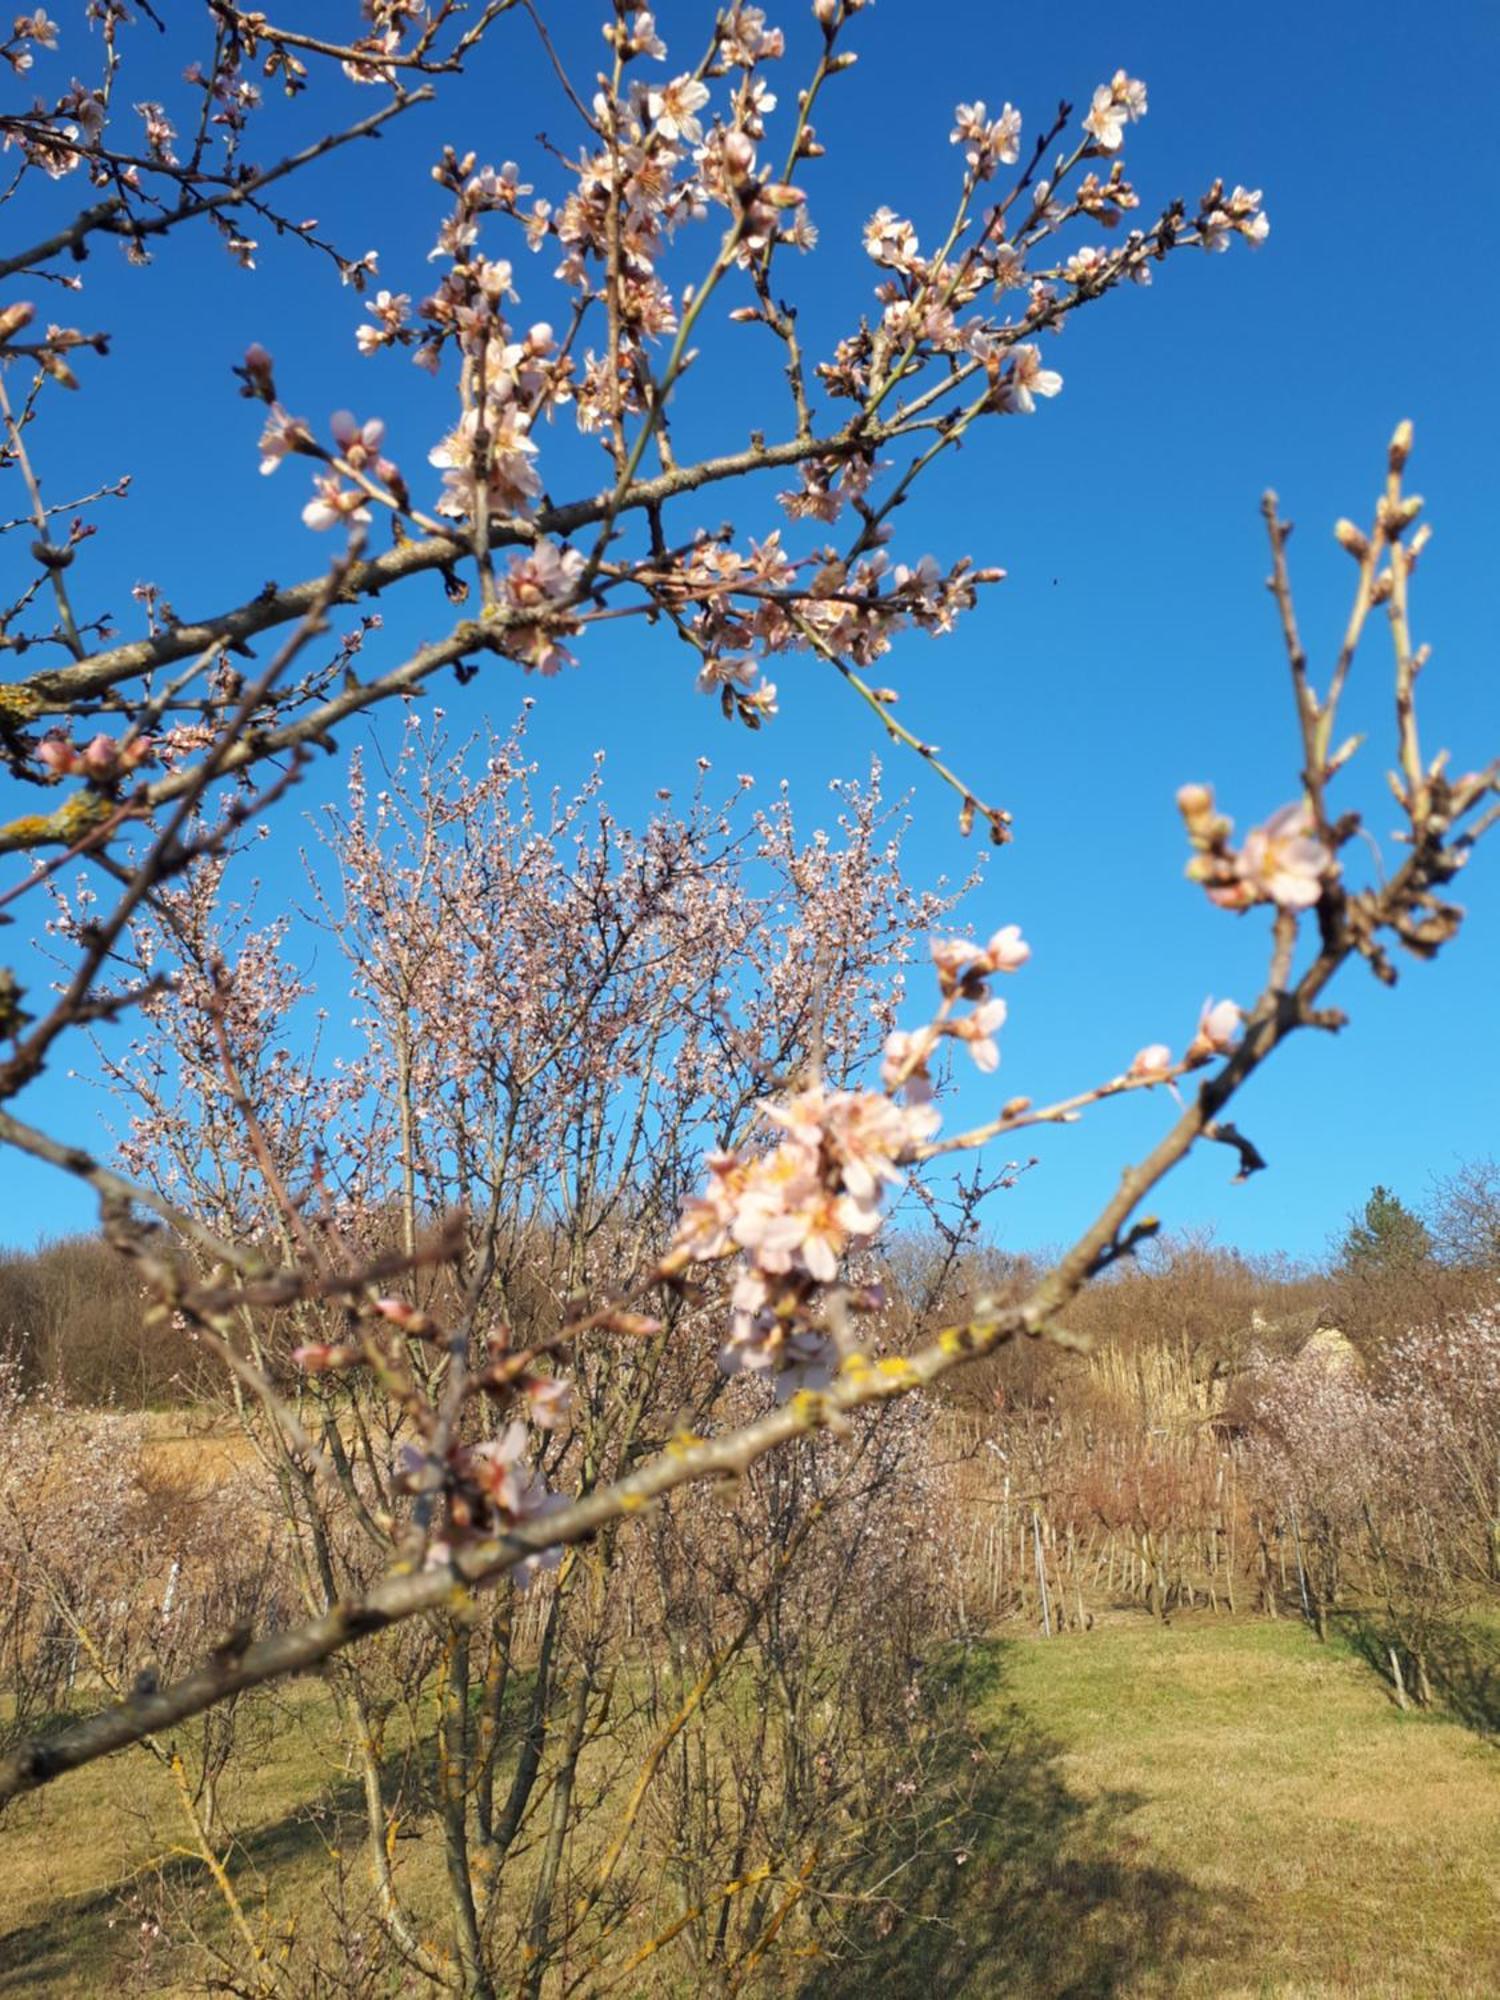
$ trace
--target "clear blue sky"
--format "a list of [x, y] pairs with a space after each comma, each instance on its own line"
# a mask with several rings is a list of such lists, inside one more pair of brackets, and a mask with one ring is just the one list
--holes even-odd
[[[1292, 517], [1304, 629], [1319, 663], [1336, 643], [1353, 568], [1328, 535], [1337, 514], [1366, 515], [1397, 418], [1416, 422], [1412, 486], [1426, 495], [1436, 535], [1417, 587], [1417, 631], [1432, 643], [1426, 730], [1467, 769], [1500, 747], [1492, 589], [1500, 531], [1500, 393], [1492, 199], [1500, 148], [1488, 94], [1500, 60], [1500, 12], [1474, 3], [1412, 15], [1336, 1], [1214, 14], [1182, 4], [1005, 9], [958, 0], [883, 0], [853, 31], [860, 65], [829, 94], [818, 127], [829, 156], [802, 175], [823, 242], [796, 272], [809, 344], [818, 351], [858, 317], [874, 277], [858, 226], [882, 202], [911, 215], [930, 244], [956, 187], [950, 112], [960, 97], [1019, 104], [1033, 132], [1063, 94], [1079, 105], [1119, 65], [1148, 82], [1151, 111], [1125, 148], [1147, 214], [1178, 191], [1194, 199], [1215, 174], [1263, 188], [1273, 233], [1261, 253], [1175, 257], [1150, 290], [1116, 294], [1078, 317], [1048, 355], [1067, 384], [1036, 416], [983, 429], [900, 516], [897, 553], [1003, 564], [1010, 577], [949, 640], [904, 639], [888, 667], [908, 720], [952, 752], [980, 791], [1013, 809], [1017, 833], [970, 907], [977, 926], [1019, 921], [1035, 944], [1034, 964], [1010, 986], [1001, 1087], [1043, 1097], [1108, 1074], [1154, 1038], [1182, 1047], [1204, 994], [1251, 997], [1263, 959], [1263, 924], [1212, 912], [1185, 883], [1175, 787], [1207, 778], [1243, 828], [1294, 794], [1295, 747], [1257, 503], [1273, 483]], [[131, 271], [107, 244], [89, 263], [78, 319], [114, 328], [115, 350], [37, 436], [50, 494], [79, 491], [131, 469], [136, 490], [77, 563], [80, 596], [134, 630], [130, 585], [148, 576], [190, 617], [314, 569], [325, 550], [296, 518], [307, 492], [299, 469], [258, 478], [255, 411], [236, 397], [229, 369], [253, 337], [274, 351], [284, 401], [320, 424], [340, 405], [388, 418], [396, 453], [420, 485], [444, 404], [402, 356], [361, 361], [352, 344], [360, 306], [307, 251], [270, 243], [247, 276], [203, 232], [167, 246], [152, 271]], [[1377, 1179], [1414, 1201], [1462, 1159], [1500, 1150], [1492, 994], [1500, 974], [1500, 851], [1461, 884], [1472, 923], [1436, 967], [1409, 964], [1394, 995], [1355, 971], [1336, 996], [1354, 1017], [1342, 1038], [1295, 1044], [1245, 1095], [1242, 1120], [1273, 1169], [1238, 1188], [1219, 1148], [1180, 1170], [1158, 1205], [1166, 1220], [1248, 1248], [1315, 1256]], [[700, 751], [769, 783], [787, 775], [814, 825], [832, 775], [863, 771], [875, 746], [865, 713], [810, 661], [777, 662], [783, 715], [756, 740], [719, 722], [676, 643], [618, 626], [565, 679], [541, 685], [533, 743], [563, 782], [604, 746], [617, 805], [644, 808], [658, 785], [683, 786]], [[413, 112], [379, 146], [339, 156], [289, 198], [353, 252], [379, 247], [383, 284], [420, 294], [440, 204], [425, 169], [444, 140], [559, 191], [535, 134], [572, 146], [578, 132], [519, 18], [441, 109]], [[1169, 1109], [1141, 1099], [1037, 1142], [1043, 1164], [990, 1217], [1015, 1246], [1061, 1241], [1079, 1227]], [[754, 423], [779, 424], [770, 353], [688, 385], [678, 448], [740, 445]], [[1350, 717], [1373, 741], [1350, 791], [1389, 853], [1387, 654], [1377, 628], [1351, 692]], [[8, 1160], [1, 1237], [16, 1242], [90, 1221], [88, 1205], [62, 1180]], [[918, 872], [957, 873], [969, 862], [945, 792], [896, 763], [890, 778], [916, 786]], [[101, 1104], [81, 1085], [52, 1074], [21, 1101], [21, 1114], [97, 1145]], [[466, 693], [441, 689], [450, 717], [512, 716], [524, 687], [498, 662]], [[585, 82], [602, 55], [596, 6], [569, 0], [562, 49]], [[441, 626], [437, 601], [390, 599], [381, 658]], [[694, 57], [712, 9], [698, 0], [657, 10], [679, 69]], [[778, 83], [786, 110], [807, 64], [807, 6], [769, 10], [792, 34]], [[297, 820], [328, 780], [285, 807], [274, 866], [296, 881]], [[518, 263], [525, 317], [556, 309], [537, 264]], [[742, 533], [776, 525], [770, 490], [733, 506]], [[298, 22], [347, 33], [353, 5], [302, 9]], [[677, 518], [717, 525], [731, 498], [719, 488]], [[35, 81], [81, 68], [66, 46]], [[376, 93], [348, 91], [349, 116], [373, 108]]]

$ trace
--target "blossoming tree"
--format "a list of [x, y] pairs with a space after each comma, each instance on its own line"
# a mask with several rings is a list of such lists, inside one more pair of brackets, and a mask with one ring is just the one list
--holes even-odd
[[[1355, 579], [1345, 638], [1321, 675], [1303, 650], [1276, 498], [1264, 510], [1296, 723], [1292, 797], [1239, 840], [1204, 783], [1179, 793], [1193, 876], [1217, 906], [1266, 921], [1265, 980], [1051, 1103], [1012, 1093], [977, 1125], [945, 1132], [936, 1088], [950, 1059], [989, 1075], [1027, 943], [1012, 924], [931, 942], [931, 988], [881, 987], [892, 961], [949, 914], [902, 887], [860, 793], [836, 858], [763, 815], [757, 859], [791, 884], [796, 921], [778, 928], [732, 883], [736, 825], [703, 802], [627, 837], [586, 793], [543, 824], [522, 797], [519, 739], [495, 740], [479, 773], [412, 730], [397, 785], [371, 802], [363, 776], [328, 837], [339, 875], [323, 906], [371, 1025], [367, 1058], [332, 1074], [281, 1033], [300, 995], [284, 910], [250, 930], [224, 904], [243, 840], [358, 716], [427, 695], [438, 673], [556, 676], [622, 618], [672, 632], [726, 723], [760, 729], [777, 716], [769, 663], [794, 656], [841, 679], [883, 740], [955, 797], [961, 826], [1009, 841], [1009, 812], [897, 715], [901, 635], [948, 632], [999, 571], [894, 550], [902, 501], [958, 447], [1061, 392], [1052, 342], [1068, 318], [1183, 257], [1265, 239], [1259, 193], [1236, 186], [1144, 211], [1123, 154], [1148, 92], [1122, 70], [1030, 131], [1016, 107], [957, 106], [952, 222], [932, 249], [889, 207], [864, 228], [876, 282], [828, 353], [809, 352], [795, 302], [814, 260], [819, 104], [848, 83], [864, 0], [815, 0], [803, 81], [780, 86], [788, 39], [752, 5], [704, 10], [703, 45], [679, 67], [633, 0], [602, 6], [604, 65], [592, 87], [570, 76], [536, 7], [373, 0], [348, 41], [210, 0], [176, 102], [126, 103], [139, 26], [117, 0], [92, 0], [94, 82], [46, 83], [63, 34], [42, 12], [18, 19], [0, 54], [46, 86], [29, 111], [0, 116], [17, 169], [7, 199], [38, 207], [36, 240], [0, 262], [0, 417], [34, 569], [0, 614], [4, 644], [28, 670], [0, 688], [0, 743], [15, 799], [0, 844], [18, 863], [6, 904], [59, 897], [57, 993], [0, 991], [0, 1139], [88, 1185], [154, 1304], [220, 1356], [261, 1424], [308, 1551], [305, 1619], [229, 1632], [199, 1663], [0, 1759], [0, 1798], [36, 1787], [266, 1683], [322, 1666], [384, 1628], [450, 1621], [450, 1720], [469, 1712], [464, 1608], [488, 1587], [576, 1551], [630, 1545], [629, 1522], [684, 1486], [737, 1479], [795, 1537], [771, 1469], [817, 1436], [857, 1458], [875, 1434], [860, 1419], [1014, 1339], [1054, 1339], [1077, 1292], [1153, 1232], [1147, 1198], [1201, 1139], [1227, 1145], [1244, 1175], [1263, 1162], [1226, 1114], [1244, 1082], [1291, 1036], [1342, 1025], [1327, 988], [1351, 958], [1392, 979], [1391, 943], [1431, 958], [1460, 925], [1447, 888], [1496, 814], [1496, 765], [1457, 773], [1420, 736], [1410, 583], [1428, 541], [1398, 428], [1369, 524], [1335, 529]], [[452, 398], [425, 471], [392, 459], [380, 417], [300, 417], [295, 370], [252, 345], [236, 373], [260, 420], [260, 472], [311, 479], [289, 502], [331, 553], [300, 582], [265, 584], [188, 623], [160, 585], [141, 586], [136, 637], [87, 597], [93, 514], [117, 489], [53, 503], [41, 477], [51, 399], [91, 394], [108, 333], [53, 322], [44, 308], [110, 237], [144, 265], [164, 237], [196, 229], [250, 267], [270, 235], [293, 237], [363, 297], [351, 403], [399, 397], [399, 362], [431, 372]], [[1165, 1130], [1054, 1266], [1013, 1303], [987, 1299], [892, 1351], [871, 1277], [892, 1200], [967, 1158], [1131, 1092], [1171, 1103]], [[313, 176], [479, 65], [501, 77], [506, 33], [540, 33], [582, 137], [538, 188], [512, 164], [441, 151], [431, 291], [375, 288], [377, 253], [352, 254], [283, 206], [285, 184]], [[1361, 872], [1358, 817], [1338, 805], [1340, 700], [1374, 614], [1392, 639], [1396, 794], [1407, 851], [1384, 879]], [[388, 1881], [381, 1907], [410, 1962], [468, 1993], [494, 1990], [470, 1820], [491, 1852], [504, 1819], [452, 1721], [444, 1807], [455, 1916], [451, 1958], [410, 1937]], [[138, 1111], [125, 1159], [109, 1163], [31, 1120], [16, 1100], [89, 1028]], [[710, 337], [774, 344], [786, 388], [746, 441], [702, 457], [678, 451]], [[604, 1683], [599, 1624], [579, 1637], [567, 1739], [526, 1930], [529, 1991], [554, 1965], [569, 1795]], [[385, 645], [378, 604], [438, 578], [447, 629], [399, 658]], [[710, 528], [702, 509], [721, 487], [761, 509], [759, 473], [785, 480], [772, 518]], [[615, 1849], [569, 1907], [608, 1930]], [[766, 1905], [743, 1946], [746, 1977], [782, 1920]], [[302, 124], [274, 164], [255, 162], [258, 132]], [[741, 1599], [747, 1637], [773, 1594], [767, 1577]], [[512, 1781], [523, 1808], [537, 1781], [527, 1736]], [[649, 1749], [624, 1839], [663, 1762]], [[56, 227], [57, 193], [88, 183], [89, 198]], [[346, 91], [375, 107], [341, 124], [330, 107]], [[496, 1674], [510, 1657], [500, 1625], [487, 1638]], [[734, 1379], [704, 1392], [700, 1356]], [[609, 1610], [628, 1619], [629, 1569]]]

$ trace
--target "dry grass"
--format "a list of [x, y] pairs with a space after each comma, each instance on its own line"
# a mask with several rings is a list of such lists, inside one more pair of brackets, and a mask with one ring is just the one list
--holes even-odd
[[155, 1486], [197, 1491], [253, 1463], [254, 1448], [243, 1430], [234, 1421], [211, 1421], [194, 1412], [172, 1411], [148, 1415], [142, 1449], [142, 1474]]

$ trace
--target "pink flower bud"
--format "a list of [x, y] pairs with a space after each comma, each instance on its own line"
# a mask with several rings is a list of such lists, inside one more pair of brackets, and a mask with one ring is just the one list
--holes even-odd
[[1172, 1056], [1170, 1048], [1163, 1044], [1153, 1044], [1143, 1047], [1133, 1058], [1128, 1073], [1132, 1078], [1162, 1080], [1172, 1067]]
[[109, 779], [117, 770], [118, 754], [117, 745], [113, 739], [102, 733], [95, 736], [84, 748], [81, 758], [82, 766], [87, 775], [96, 779]]
[[260, 343], [253, 343], [247, 348], [240, 372], [245, 380], [243, 394], [270, 402], [274, 400], [275, 394], [272, 357]]
[[1011, 924], [1002, 928], [992, 935], [984, 954], [991, 970], [1008, 974], [1018, 969], [1031, 957], [1031, 947], [1022, 937], [1019, 926]]
[[71, 742], [63, 738], [49, 737], [40, 744], [36, 753], [38, 760], [57, 777], [68, 775], [80, 768], [79, 752]]
[[311, 1374], [349, 1367], [362, 1358], [358, 1349], [324, 1343], [310, 1343], [295, 1348], [290, 1357], [293, 1364]]
[[1216, 1002], [1210, 999], [1205, 1001], [1193, 1042], [1188, 1051], [1188, 1060], [1199, 1064], [1215, 1056], [1230, 1053], [1238, 1042], [1242, 1011], [1235, 1001], [1227, 999]]
[[734, 183], [739, 184], [749, 179], [754, 170], [756, 154], [754, 145], [747, 134], [740, 130], [732, 130], [723, 141], [722, 155], [726, 172]]

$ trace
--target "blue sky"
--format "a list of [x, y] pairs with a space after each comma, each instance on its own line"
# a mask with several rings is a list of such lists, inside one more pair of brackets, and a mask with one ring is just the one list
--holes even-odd
[[[1194, 199], [1215, 175], [1263, 188], [1273, 233], [1262, 252], [1173, 258], [1150, 290], [1114, 294], [1077, 317], [1048, 353], [1066, 388], [1035, 415], [982, 428], [901, 511], [895, 553], [1002, 564], [1009, 577], [947, 641], [904, 638], [882, 675], [903, 690], [902, 713], [1016, 818], [1016, 844], [994, 858], [969, 910], [978, 928], [1021, 922], [1036, 956], [1008, 992], [1002, 1090], [1048, 1097], [1113, 1072], [1145, 1041], [1185, 1042], [1204, 994], [1252, 997], [1264, 959], [1264, 923], [1213, 912], [1185, 882], [1176, 786], [1206, 778], [1243, 828], [1294, 794], [1296, 746], [1258, 508], [1268, 484], [1300, 526], [1291, 546], [1305, 634], [1323, 674], [1341, 628], [1353, 567], [1330, 539], [1335, 516], [1368, 514], [1396, 419], [1417, 425], [1411, 486], [1426, 495], [1436, 536], [1417, 583], [1416, 628], [1431, 646], [1426, 734], [1467, 769], [1500, 748], [1500, 708], [1490, 595], [1500, 523], [1500, 386], [1492, 360], [1500, 287], [1489, 250], [1500, 135], [1481, 91], [1500, 59], [1500, 13], [1458, 4], [1426, 19], [1345, 4], [1241, 10], [1228, 19], [1185, 5], [1006, 10], [951, 0], [882, 0], [852, 31], [860, 64], [828, 93], [817, 127], [829, 155], [802, 173], [822, 243], [793, 273], [809, 345], [819, 353], [865, 309], [874, 277], [858, 227], [883, 202], [911, 216], [928, 245], [952, 208], [958, 157], [947, 138], [958, 98], [1020, 105], [1029, 131], [1122, 65], [1149, 84], [1151, 115], [1127, 135], [1126, 158], [1148, 215], [1177, 192]], [[113, 328], [115, 347], [72, 400], [54, 396], [36, 442], [51, 495], [134, 472], [131, 501], [108, 509], [75, 571], [82, 601], [135, 629], [130, 586], [148, 576], [190, 617], [316, 568], [326, 550], [300, 524], [302, 473], [256, 474], [256, 417], [228, 373], [251, 338], [271, 348], [286, 404], [321, 424], [339, 406], [382, 416], [419, 491], [445, 400], [403, 357], [357, 357], [358, 301], [297, 244], [270, 244], [247, 275], [205, 233], [183, 235], [141, 273], [104, 245], [87, 264], [77, 319]], [[1500, 972], [1500, 853], [1480, 856], [1461, 890], [1471, 923], [1436, 966], [1408, 965], [1394, 994], [1353, 970], [1335, 996], [1354, 1018], [1341, 1038], [1299, 1041], [1245, 1093], [1241, 1120], [1272, 1168], [1240, 1188], [1220, 1148], [1181, 1168], [1156, 1205], [1167, 1222], [1254, 1250], [1316, 1256], [1376, 1180], [1417, 1201], [1461, 1160], [1500, 1150], [1492, 991]], [[644, 810], [658, 785], [686, 786], [699, 752], [768, 786], [786, 776], [813, 826], [835, 775], [863, 772], [876, 745], [865, 711], [813, 661], [777, 662], [783, 714], [756, 739], [719, 721], [678, 645], [622, 623], [584, 649], [579, 671], [539, 686], [498, 663], [438, 697], [454, 721], [511, 717], [524, 691], [541, 696], [531, 736], [547, 774], [566, 782], [603, 746], [616, 805]], [[310, 175], [288, 199], [353, 253], [379, 248], [383, 284], [420, 294], [441, 204], [426, 169], [445, 140], [559, 192], [537, 133], [572, 147], [578, 130], [519, 18], [451, 95]], [[1168, 1105], [1143, 1098], [1036, 1141], [1042, 1165], [992, 1211], [995, 1234], [1016, 1247], [1064, 1241], [1166, 1121]], [[769, 342], [751, 329], [705, 336], [705, 363], [685, 387], [678, 450], [731, 448], [782, 421]], [[1346, 793], [1390, 854], [1388, 649], [1377, 626], [1350, 689], [1349, 722], [1372, 738]], [[17, 1243], [90, 1220], [88, 1204], [62, 1181], [8, 1161], [1, 1238]], [[969, 864], [946, 792], [895, 761], [887, 780], [915, 788], [917, 873], [955, 875]], [[17, 1107], [65, 1136], [99, 1144], [100, 1101], [54, 1073]], [[743, 535], [777, 524], [772, 487], [685, 504], [679, 530], [734, 514]], [[380, 659], [443, 627], [439, 596], [389, 600]], [[602, 54], [596, 6], [570, 0], [558, 46], [585, 84]], [[712, 9], [698, 0], [657, 10], [677, 69], [694, 59]], [[284, 808], [268, 887], [298, 879], [296, 818], [326, 793], [330, 772]], [[811, 53], [806, 6], [769, 10], [791, 36], [776, 84], [786, 111]], [[556, 309], [542, 265], [517, 261], [523, 320]], [[355, 9], [328, 0], [298, 22], [346, 33]], [[84, 72], [68, 10], [71, 40], [35, 82]], [[46, 190], [59, 215], [80, 189]], [[349, 89], [351, 118], [377, 100]]]

